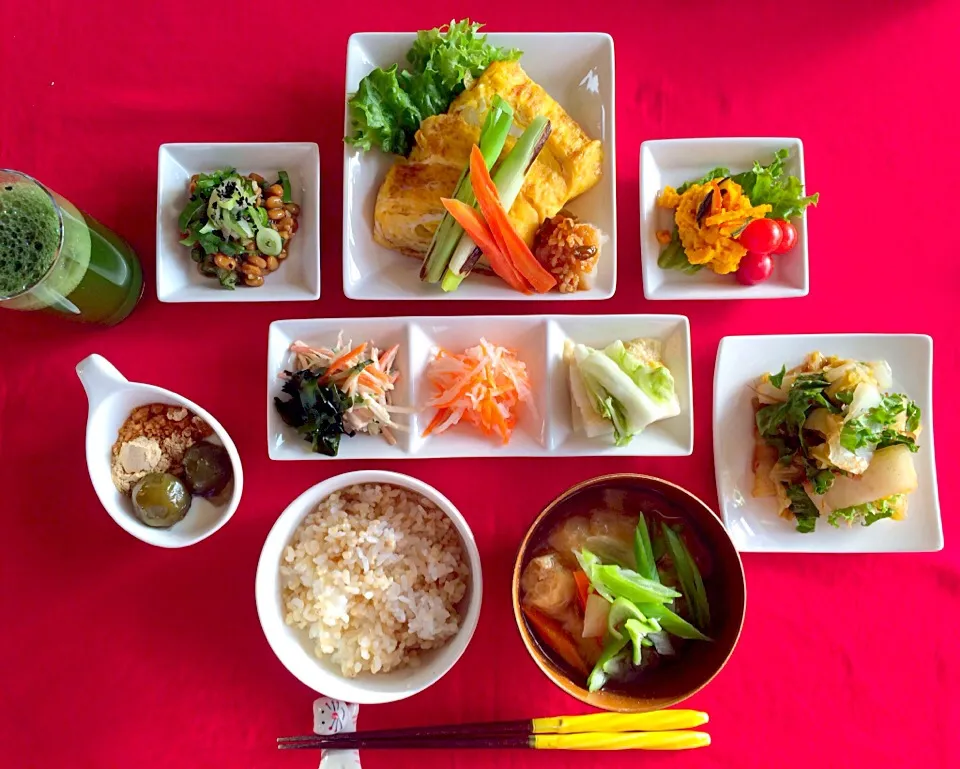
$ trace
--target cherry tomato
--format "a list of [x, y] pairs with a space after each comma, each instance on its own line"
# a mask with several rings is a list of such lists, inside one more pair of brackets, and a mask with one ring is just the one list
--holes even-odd
[[783, 231], [777, 221], [764, 218], [751, 221], [745, 228], [738, 238], [739, 242], [748, 250], [756, 254], [767, 254], [774, 253], [783, 239]]
[[736, 276], [740, 283], [746, 285], [753, 285], [764, 281], [769, 278], [773, 270], [773, 261], [769, 254], [759, 254], [754, 252], [750, 252], [744, 256], [739, 265]]
[[771, 253], [779, 255], [787, 253], [794, 248], [797, 242], [798, 238], [796, 227], [788, 221], [782, 220], [777, 220], [783, 234], [781, 242]]

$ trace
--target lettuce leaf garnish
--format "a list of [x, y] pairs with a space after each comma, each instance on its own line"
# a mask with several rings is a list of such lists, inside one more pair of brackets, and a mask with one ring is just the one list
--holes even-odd
[[387, 70], [377, 68], [361, 80], [358, 90], [348, 101], [353, 132], [344, 141], [365, 151], [377, 146], [386, 153], [406, 155], [412, 147], [415, 133], [425, 118], [446, 112], [454, 98], [461, 92], [494, 61], [519, 59], [521, 52], [515, 49], [505, 49], [488, 44], [486, 35], [478, 35], [481, 24], [466, 19], [426, 31], [420, 31], [407, 56], [411, 69], [401, 71], [396, 64]]

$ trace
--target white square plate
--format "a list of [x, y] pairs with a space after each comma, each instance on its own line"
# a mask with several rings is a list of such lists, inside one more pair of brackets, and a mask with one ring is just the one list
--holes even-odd
[[657, 263], [662, 247], [656, 237], [656, 231], [673, 229], [673, 213], [656, 205], [658, 195], [666, 185], [675, 187], [702, 176], [715, 167], [726, 166], [735, 174], [751, 169], [755, 160], [765, 165], [771, 162], [777, 149], [786, 148], [791, 152], [784, 169], [805, 183], [802, 142], [796, 138], [704, 138], [695, 139], [654, 140], [643, 142], [640, 150], [641, 252], [644, 294], [650, 300], [704, 299], [769, 299], [807, 296], [809, 289], [807, 214], [793, 220], [798, 232], [798, 244], [787, 254], [774, 257], [774, 272], [768, 280], [753, 286], [740, 285], [734, 275], [718, 275], [705, 268], [693, 275], [674, 270], [663, 270]]
[[[714, 383], [714, 455], [719, 501], [723, 520], [739, 551], [792, 552], [880, 552], [937, 551], [944, 547], [937, 488], [932, 407], [932, 338], [921, 335], [837, 334], [833, 335], [784, 335], [725, 337], [719, 346]], [[798, 534], [793, 523], [779, 516], [771, 499], [752, 497], [753, 474], [754, 418], [750, 385], [760, 375], [799, 365], [807, 354], [816, 351], [845, 358], [888, 361], [893, 373], [893, 391], [904, 393], [920, 406], [923, 429], [914, 459], [920, 487], [909, 496], [908, 514], [904, 521], [882, 520], [868, 527], [835, 528], [820, 520], [814, 533]]]
[[[448, 300], [598, 300], [613, 297], [616, 285], [616, 178], [614, 53], [612, 37], [599, 33], [489, 33], [490, 44], [523, 50], [520, 63], [529, 76], [548, 92], [591, 137], [603, 141], [604, 156], [602, 178], [594, 188], [571, 202], [570, 207], [580, 218], [599, 227], [607, 237], [591, 289], [570, 294], [519, 294], [494, 277], [474, 274], [455, 292], [443, 292], [436, 286], [419, 281], [418, 261], [373, 242], [373, 214], [378, 189], [396, 158], [375, 149], [364, 153], [344, 143], [344, 197], [343, 286], [347, 298], [369, 300], [427, 299]], [[362, 78], [377, 66], [385, 68], [405, 63], [405, 57], [415, 37], [414, 33], [357, 33], [350, 37], [347, 54], [346, 97], [356, 91]], [[349, 109], [345, 104], [344, 135], [351, 134]]]
[[[159, 153], [157, 226], [157, 294], [160, 302], [251, 302], [316, 300], [320, 297], [319, 152], [317, 143], [182, 143], [161, 145]], [[268, 179], [275, 178], [278, 170], [286, 170], [289, 175], [294, 199], [301, 207], [298, 231], [292, 239], [288, 257], [277, 271], [267, 276], [263, 286], [252, 289], [240, 287], [233, 291], [222, 288], [217, 281], [200, 274], [191, 258], [189, 249], [181, 245], [178, 218], [189, 197], [188, 189], [190, 177], [196, 173], [209, 172], [227, 166], [233, 166], [243, 173], [257, 172]]]
[[[272, 459], [332, 459], [312, 452], [307, 443], [280, 419], [272, 400], [280, 393], [279, 373], [290, 367], [289, 345], [297, 339], [310, 344], [332, 344], [342, 330], [345, 343], [372, 340], [382, 349], [399, 342], [396, 406], [414, 406], [410, 433], [398, 433], [398, 445], [390, 446], [381, 437], [362, 435], [342, 439], [337, 459], [553, 456], [689, 456], [693, 447], [693, 426], [689, 323], [685, 316], [655, 315], [527, 317], [523, 316], [311, 319], [275, 321], [270, 327], [268, 344], [267, 415], [268, 453]], [[682, 414], [652, 425], [626, 447], [613, 447], [604, 438], [590, 439], [572, 432], [567, 368], [561, 359], [565, 338], [596, 346], [639, 337], [656, 338], [663, 343], [664, 359], [675, 380]], [[488, 340], [514, 349], [527, 366], [534, 395], [534, 408], [523, 407], [509, 444], [503, 445], [464, 422], [439, 436], [420, 437], [434, 414], [423, 406], [431, 395], [423, 374], [437, 347], [460, 351], [479, 342], [479, 328]]]

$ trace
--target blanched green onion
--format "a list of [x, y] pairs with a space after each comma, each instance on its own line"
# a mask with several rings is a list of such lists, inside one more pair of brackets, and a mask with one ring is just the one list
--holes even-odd
[[278, 172], [278, 178], [283, 189], [282, 198], [282, 202], [287, 203], [292, 202], [292, 189], [288, 173], [282, 170]]
[[[458, 244], [468, 241], [471, 252], [475, 245], [449, 213], [445, 213], [435, 233], [423, 262], [420, 274], [421, 280], [435, 284], [440, 281]], [[495, 96], [485, 119], [479, 138], [479, 146], [487, 168], [491, 168], [501, 153], [513, 122], [513, 108], [501, 97]], [[475, 206], [476, 200], [468, 173], [469, 161], [461, 174], [454, 192], [454, 198], [470, 206]]]
[[690, 607], [692, 616], [695, 623], [700, 629], [705, 630], [710, 624], [710, 614], [705, 589], [699, 569], [681, 537], [667, 526], [662, 526], [668, 551], [676, 569], [682, 590]]
[[637, 572], [648, 579], [660, 582], [659, 574], [656, 565], [648, 527], [644, 516], [641, 512], [634, 536], [634, 552], [637, 565]]

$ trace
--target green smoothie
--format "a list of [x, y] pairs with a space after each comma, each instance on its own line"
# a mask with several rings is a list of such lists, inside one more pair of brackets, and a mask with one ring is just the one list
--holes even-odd
[[123, 320], [133, 309], [142, 294], [142, 273], [136, 255], [122, 239], [64, 199], [33, 180], [16, 172], [0, 171], [0, 308], [20, 310], [46, 310], [69, 316], [80, 321], [111, 325]]

